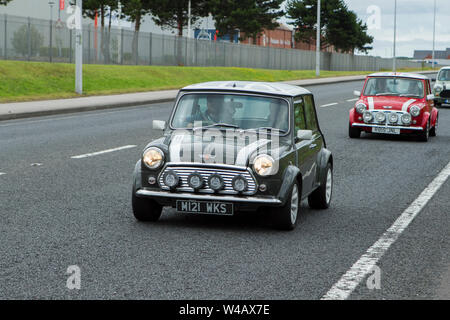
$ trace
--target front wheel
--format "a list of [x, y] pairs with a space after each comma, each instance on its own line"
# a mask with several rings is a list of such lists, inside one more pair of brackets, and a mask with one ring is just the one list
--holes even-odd
[[325, 209], [329, 208], [331, 202], [333, 187], [333, 172], [332, 167], [329, 162], [326, 168], [326, 173], [322, 180], [319, 188], [309, 195], [308, 199], [308, 203], [311, 209]]
[[285, 230], [293, 230], [296, 226], [298, 219], [299, 210], [300, 204], [300, 196], [301, 192], [298, 186], [297, 181], [293, 185], [290, 195], [286, 203], [283, 207], [279, 208], [279, 207], [273, 209], [273, 216], [275, 225], [278, 229]]
[[134, 217], [139, 221], [147, 222], [148, 221], [156, 222], [160, 218], [162, 211], [162, 206], [152, 199], [142, 198], [137, 197], [133, 190], [132, 197], [132, 206]]
[[438, 121], [439, 119], [437, 118], [434, 126], [430, 131], [430, 136], [435, 137], [437, 134], [438, 125]]
[[424, 131], [420, 133], [419, 137], [419, 141], [426, 142], [428, 141], [430, 133], [430, 119], [427, 123], [426, 127]]
[[349, 137], [352, 138], [360, 138], [361, 132], [361, 130], [357, 128], [352, 127], [350, 123], [349, 126]]

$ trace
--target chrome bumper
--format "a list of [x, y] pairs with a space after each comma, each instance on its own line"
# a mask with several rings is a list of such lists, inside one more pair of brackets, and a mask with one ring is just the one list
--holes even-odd
[[382, 125], [374, 124], [368, 124], [354, 123], [353, 122], [352, 127], [369, 127], [374, 128], [372, 127], [382, 128], [399, 129], [404, 130], [408, 130], [423, 131], [423, 128], [421, 127], [415, 127], [397, 126]]
[[169, 198], [180, 200], [188, 200], [211, 201], [218, 201], [240, 203], [254, 204], [271, 205], [282, 205], [281, 200], [274, 198], [264, 198], [253, 196], [226, 196], [206, 194], [184, 193], [173, 192], [163, 191], [152, 191], [144, 189], [140, 189], [136, 191], [136, 196], [141, 197]]

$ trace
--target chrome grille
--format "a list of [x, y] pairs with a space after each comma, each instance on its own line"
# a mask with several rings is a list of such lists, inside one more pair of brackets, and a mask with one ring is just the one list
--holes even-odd
[[213, 174], [218, 174], [224, 179], [225, 188], [217, 193], [222, 194], [239, 194], [232, 187], [232, 180], [235, 176], [242, 175], [248, 181], [248, 190], [241, 194], [248, 195], [252, 195], [256, 193], [256, 185], [255, 180], [250, 172], [247, 170], [230, 169], [202, 167], [198, 166], [194, 167], [184, 166], [169, 166], [171, 165], [165, 167], [159, 176], [158, 181], [162, 190], [169, 190], [170, 188], [164, 184], [163, 177], [168, 170], [174, 171], [180, 177], [180, 183], [176, 191], [189, 192], [194, 192], [194, 189], [188, 185], [187, 179], [190, 174], [195, 172], [200, 174], [203, 178], [205, 183], [204, 187], [197, 192], [202, 193], [214, 193], [214, 190], [210, 189], [207, 183], [209, 176]]
[[[374, 111], [369, 111], [371, 112], [373, 117], [372, 121], [368, 122], [370, 124], [382, 124], [394, 126], [398, 125], [399, 126], [408, 126], [412, 124], [404, 124], [401, 119], [401, 117], [402, 115], [407, 113], [407, 112], [391, 110], [376, 110]], [[385, 114], [386, 116], [386, 120], [383, 122], [378, 122], [376, 119], [376, 114], [379, 112], [381, 112]], [[396, 113], [398, 116], [398, 122], [394, 123], [390, 123], [389, 120], [389, 115], [392, 113]]]

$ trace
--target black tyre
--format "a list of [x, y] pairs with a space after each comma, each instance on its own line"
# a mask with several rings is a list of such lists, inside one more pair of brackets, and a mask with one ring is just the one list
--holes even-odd
[[325, 174], [322, 180], [319, 188], [309, 195], [308, 199], [308, 203], [311, 209], [325, 209], [329, 208], [331, 202], [333, 189], [333, 172], [331, 164], [329, 163], [326, 168]]
[[349, 128], [349, 137], [352, 138], [360, 138], [361, 132], [361, 130], [357, 128], [352, 127], [350, 123]]
[[278, 207], [273, 209], [272, 213], [275, 227], [278, 229], [287, 231], [295, 229], [297, 224], [299, 211], [300, 207], [301, 191], [299, 187], [297, 182], [295, 182], [290, 192], [290, 195], [286, 203], [282, 208]]
[[133, 191], [132, 198], [132, 206], [134, 217], [139, 221], [149, 221], [156, 222], [160, 218], [162, 211], [162, 206], [155, 201], [150, 199], [137, 197]]
[[419, 137], [419, 141], [426, 142], [428, 141], [430, 133], [430, 119], [427, 123], [426, 129], [422, 132], [420, 133]]
[[430, 136], [435, 137], [437, 135], [438, 123], [439, 118], [437, 118], [436, 121], [435, 125], [432, 129], [431, 127], [430, 133]]

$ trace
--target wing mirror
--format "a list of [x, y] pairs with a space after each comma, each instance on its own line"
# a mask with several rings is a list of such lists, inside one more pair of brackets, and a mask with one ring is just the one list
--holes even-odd
[[356, 90], [353, 92], [354, 95], [360, 97], [361, 96], [361, 92]]
[[435, 98], [434, 94], [429, 94], [429, 96], [428, 94], [426, 98], [428, 102], [429, 101], [436, 99]]
[[165, 121], [157, 120], [153, 120], [153, 129], [156, 130], [165, 130], [166, 126], [166, 122]]
[[432, 82], [436, 82], [436, 78], [431, 78], [431, 80]]
[[313, 134], [312, 130], [298, 130], [297, 133], [297, 138], [301, 140], [312, 140], [313, 136]]

